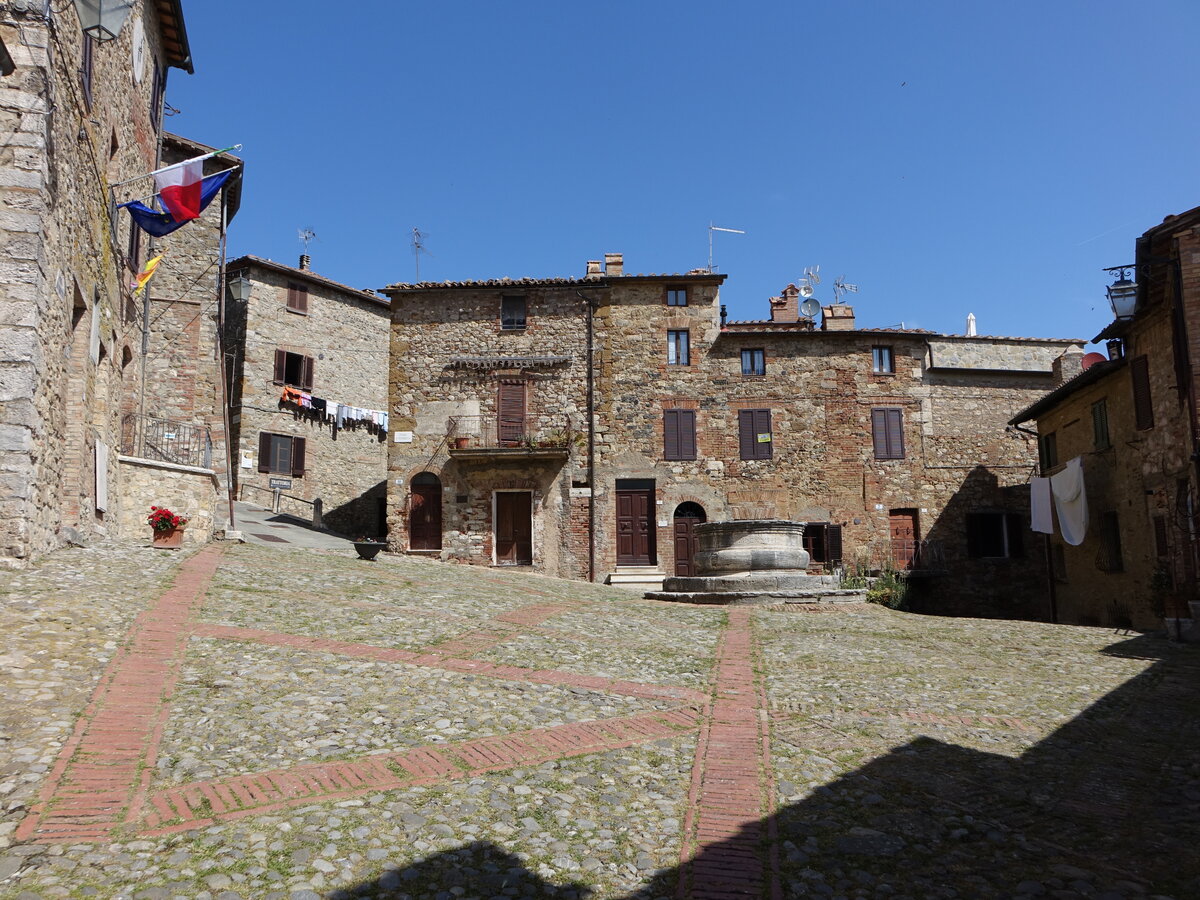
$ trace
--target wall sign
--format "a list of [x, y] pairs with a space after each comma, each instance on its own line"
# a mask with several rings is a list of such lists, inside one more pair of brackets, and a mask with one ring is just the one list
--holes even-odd
[[291, 489], [293, 486], [293, 482], [291, 478], [269, 478], [269, 487], [273, 489]]

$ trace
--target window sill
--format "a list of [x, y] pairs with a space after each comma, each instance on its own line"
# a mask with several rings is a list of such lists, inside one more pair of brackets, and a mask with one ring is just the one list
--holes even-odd
[[285, 307], [285, 311], [295, 314], [303, 316], [308, 316], [308, 311], [304, 310], [295, 309], [290, 307]]
[[527, 330], [528, 326], [524, 325], [517, 326], [513, 325], [500, 325], [500, 331], [505, 332], [523, 332]]
[[874, 376], [891, 377], [895, 377], [896, 372], [892, 371], [891, 372], [883, 371], [872, 370], [870, 374]]

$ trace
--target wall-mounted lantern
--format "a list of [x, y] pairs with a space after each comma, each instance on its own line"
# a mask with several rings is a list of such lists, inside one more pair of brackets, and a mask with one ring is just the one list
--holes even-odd
[[240, 302], [244, 302], [249, 300], [252, 288], [252, 282], [243, 274], [240, 273], [234, 277], [227, 280], [227, 285], [230, 297], [234, 300]]
[[74, 4], [80, 19], [84, 34], [99, 42], [111, 41], [117, 37], [134, 4], [134, 0], [74, 0]]
[[1129, 278], [1129, 272], [1135, 268], [1131, 265], [1107, 268], [1103, 271], [1116, 273], [1114, 283], [1107, 288], [1108, 299], [1115, 317], [1120, 320], [1132, 318], [1135, 312], [1137, 297], [1137, 284]]

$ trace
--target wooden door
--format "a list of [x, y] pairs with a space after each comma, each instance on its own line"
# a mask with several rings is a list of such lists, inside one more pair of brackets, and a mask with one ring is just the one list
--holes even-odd
[[441, 487], [440, 480], [427, 472], [414, 478], [411, 488], [409, 524], [410, 528], [410, 550], [440, 550], [442, 546], [442, 526]]
[[532, 565], [532, 517], [531, 494], [527, 492], [498, 492], [495, 496], [495, 551], [497, 564], [508, 565]]
[[621, 566], [648, 566], [656, 563], [655, 536], [652, 517], [654, 510], [654, 489], [650, 488], [620, 489], [616, 490], [617, 506], [617, 564]]
[[521, 442], [526, 436], [526, 386], [524, 382], [514, 381], [502, 381], [499, 386], [497, 407], [498, 415], [498, 439], [501, 446], [510, 446]]
[[705, 521], [705, 511], [697, 504], [689, 502], [681, 505], [675, 510], [673, 536], [675, 565], [674, 574], [680, 577], [691, 577], [696, 574], [694, 559], [698, 546], [695, 527]]
[[899, 509], [890, 511], [890, 527], [892, 563], [895, 568], [902, 571], [911, 568], [917, 554], [918, 526], [917, 509]]

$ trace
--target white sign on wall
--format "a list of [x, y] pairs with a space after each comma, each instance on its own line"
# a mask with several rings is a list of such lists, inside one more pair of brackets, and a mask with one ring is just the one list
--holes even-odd
[[413, 442], [413, 431], [396, 431], [393, 435], [393, 439], [395, 443], [409, 443]]

